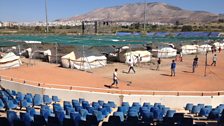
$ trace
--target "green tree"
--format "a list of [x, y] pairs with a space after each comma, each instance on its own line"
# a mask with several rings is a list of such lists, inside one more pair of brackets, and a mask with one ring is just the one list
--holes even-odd
[[186, 26], [183, 26], [181, 31], [192, 31], [193, 30], [192, 26], [188, 25], [184, 25]]

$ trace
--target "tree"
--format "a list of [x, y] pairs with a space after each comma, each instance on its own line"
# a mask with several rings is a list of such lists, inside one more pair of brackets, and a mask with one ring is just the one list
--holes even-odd
[[181, 23], [177, 20], [175, 23], [176, 26], [179, 26], [180, 24]]
[[184, 25], [186, 26], [183, 26], [181, 31], [192, 31], [193, 30], [192, 26], [188, 25]]

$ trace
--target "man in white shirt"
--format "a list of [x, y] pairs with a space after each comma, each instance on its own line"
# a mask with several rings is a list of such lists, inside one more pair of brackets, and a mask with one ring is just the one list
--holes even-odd
[[217, 59], [217, 55], [215, 53], [213, 57], [213, 61], [211, 65], [212, 67], [212, 65], [216, 66]]
[[134, 67], [134, 63], [130, 60], [132, 59], [129, 59], [129, 68], [128, 72], [129, 74], [131, 70], [135, 73]]
[[117, 88], [118, 81], [118, 77], [117, 73], [118, 69], [116, 68], [113, 74], [113, 82], [110, 87], [112, 87], [115, 83]]

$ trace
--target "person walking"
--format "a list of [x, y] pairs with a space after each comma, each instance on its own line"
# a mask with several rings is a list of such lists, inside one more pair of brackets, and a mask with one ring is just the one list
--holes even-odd
[[116, 84], [116, 88], [118, 84], [118, 74], [117, 73], [118, 69], [116, 67], [115, 70], [113, 74], [113, 82], [110, 87], [110, 88], [114, 85]]
[[197, 55], [196, 55], [194, 59], [195, 63], [195, 67], [198, 67], [198, 63], [199, 59]]
[[157, 61], [157, 66], [156, 70], [160, 70], [159, 69], [161, 63], [161, 59], [159, 57]]
[[182, 61], [183, 63], [183, 55], [181, 51], [179, 56], [181, 56], [179, 58], [181, 63]]
[[128, 74], [129, 74], [131, 70], [135, 73], [136, 71], [134, 69], [134, 65], [133, 60], [132, 62], [130, 58], [129, 60], [129, 67]]
[[193, 61], [192, 68], [192, 73], [196, 72], [195, 71], [195, 69], [197, 65], [197, 60], [194, 59]]
[[171, 76], [175, 76], [176, 66], [175, 60], [172, 60], [171, 67]]
[[217, 55], [215, 53], [213, 57], [213, 61], [211, 65], [212, 67], [213, 65], [216, 66], [217, 59]]

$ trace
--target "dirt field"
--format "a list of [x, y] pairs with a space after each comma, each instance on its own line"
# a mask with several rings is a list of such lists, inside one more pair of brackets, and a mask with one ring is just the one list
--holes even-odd
[[[133, 93], [142, 93], [153, 90], [158, 91], [224, 91], [224, 52], [220, 53], [217, 53], [218, 59], [216, 67], [212, 66], [207, 66], [206, 76], [204, 76], [205, 66], [205, 55], [198, 55], [199, 59], [199, 65], [196, 69], [196, 73], [192, 73], [192, 66], [193, 58], [196, 56], [194, 55], [183, 56], [183, 62], [177, 61], [176, 77], [170, 77], [170, 64], [173, 59], [162, 59], [161, 67], [159, 71], [154, 70], [156, 66], [154, 65], [141, 65], [135, 68], [137, 72], [134, 74], [127, 74], [128, 66], [124, 64], [118, 63], [108, 64], [106, 67], [102, 68], [95, 69], [90, 72], [81, 71], [73, 69], [67, 69], [59, 67], [58, 65], [45, 63], [38, 61], [30, 61], [35, 65], [31, 66], [27, 66], [24, 62], [23, 66], [18, 68], [0, 71], [0, 76], [12, 78], [17, 81], [20, 79], [20, 81], [26, 80], [26, 83], [29, 83], [37, 85], [39, 82], [41, 87], [42, 86], [62, 88], [71, 89], [71, 85], [73, 89], [96, 91], [94, 90], [109, 92], [116, 91], [120, 93], [124, 92]], [[118, 68], [118, 76], [120, 81], [118, 89], [110, 89], [106, 87], [112, 83], [112, 75], [114, 68]], [[208, 64], [211, 64], [213, 54], [210, 52], [208, 55]], [[135, 91], [125, 91], [127, 90], [137, 90]], [[48, 85], [50, 84], [57, 84], [55, 85]], [[29, 62], [26, 59], [25, 62]]]

